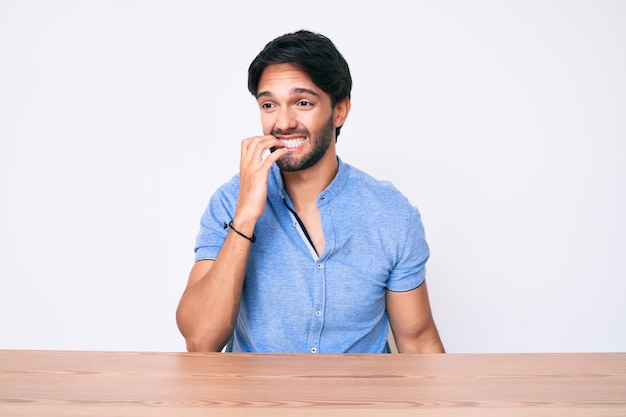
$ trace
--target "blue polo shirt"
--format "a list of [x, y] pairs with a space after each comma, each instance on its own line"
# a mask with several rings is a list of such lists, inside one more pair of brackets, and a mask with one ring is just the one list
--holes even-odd
[[[290, 209], [293, 205], [285, 190], [279, 168], [274, 164], [269, 175], [267, 205], [255, 228], [256, 242], [251, 246], [237, 323], [233, 337], [233, 351], [260, 352], [381, 353], [386, 351], [388, 324], [385, 308], [385, 291], [409, 291], [421, 285], [425, 278], [425, 264], [430, 254], [419, 212], [391, 183], [376, 180], [367, 174], [343, 162], [338, 157], [339, 167], [336, 177], [317, 199], [325, 241], [323, 252], [319, 257], [309, 242], [301, 225]], [[229, 231], [223, 226], [233, 218], [238, 196], [239, 178], [238, 174], [214, 193], [202, 218], [195, 249], [195, 260], [215, 259]]]

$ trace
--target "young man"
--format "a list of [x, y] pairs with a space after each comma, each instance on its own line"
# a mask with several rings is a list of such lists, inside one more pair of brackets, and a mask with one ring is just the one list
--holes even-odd
[[336, 139], [350, 111], [351, 77], [347, 62], [327, 37], [307, 31], [300, 31], [279, 37], [268, 43], [249, 67], [248, 88], [258, 101], [264, 135], [242, 140], [239, 173], [215, 192], [203, 216], [196, 244], [196, 258], [177, 311], [177, 323], [190, 351], [220, 351], [230, 340], [234, 351], [265, 352], [360, 353], [381, 353], [387, 351], [388, 327], [390, 323], [399, 352], [444, 352], [432, 315], [424, 276], [429, 252], [418, 210], [389, 183], [380, 182], [343, 162], [336, 154]]

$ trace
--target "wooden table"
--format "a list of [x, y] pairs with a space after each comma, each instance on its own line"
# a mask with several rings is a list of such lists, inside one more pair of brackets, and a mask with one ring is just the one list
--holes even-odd
[[626, 353], [536, 354], [349, 355], [277, 354], [84, 352], [76, 351], [18, 351], [0, 350], [0, 416], [161, 416], [176, 417], [199, 416], [449, 416], [566, 416], [626, 416]]

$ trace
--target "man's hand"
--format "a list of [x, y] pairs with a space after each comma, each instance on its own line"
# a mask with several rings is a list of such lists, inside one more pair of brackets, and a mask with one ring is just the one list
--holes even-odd
[[280, 140], [271, 135], [247, 138], [242, 141], [240, 164], [240, 182], [238, 200], [233, 223], [245, 233], [252, 234], [256, 222], [263, 212], [267, 197], [267, 183], [271, 166], [282, 156], [288, 152]]

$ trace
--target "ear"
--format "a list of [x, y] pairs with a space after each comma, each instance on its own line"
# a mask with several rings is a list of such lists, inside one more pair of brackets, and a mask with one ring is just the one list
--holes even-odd
[[346, 98], [339, 102], [335, 105], [334, 110], [333, 120], [335, 128], [342, 126], [347, 118], [351, 107], [351, 102], [349, 98]]

